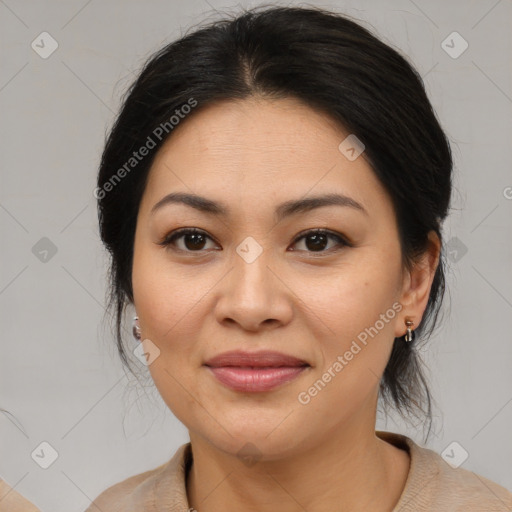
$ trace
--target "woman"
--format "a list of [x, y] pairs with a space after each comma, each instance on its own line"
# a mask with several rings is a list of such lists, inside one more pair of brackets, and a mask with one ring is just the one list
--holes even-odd
[[226, 510], [390, 511], [507, 510], [512, 506], [512, 495], [501, 486], [464, 469], [451, 467], [436, 453], [399, 434], [375, 431], [378, 397], [404, 414], [431, 420], [430, 397], [415, 346], [434, 329], [444, 290], [441, 225], [449, 210], [452, 164], [450, 147], [429, 102], [417, 72], [399, 54], [348, 18], [317, 9], [264, 7], [199, 29], [162, 49], [151, 58], [129, 92], [105, 146], [95, 194], [98, 199], [101, 237], [112, 257], [111, 305], [117, 313], [117, 343], [122, 360], [130, 366], [121, 335], [123, 311], [129, 304], [135, 311], [134, 334], [141, 344], [136, 353], [145, 361], [157, 388], [170, 410], [189, 429], [190, 443], [181, 446], [168, 463], [114, 485], [101, 494], [88, 511], [195, 510], [202, 512]]

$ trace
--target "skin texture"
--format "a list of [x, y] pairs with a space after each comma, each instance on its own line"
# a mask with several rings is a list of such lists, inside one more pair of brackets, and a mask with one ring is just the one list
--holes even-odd
[[[134, 304], [140, 322], [142, 338], [151, 340], [161, 353], [148, 367], [156, 386], [169, 408], [189, 430], [194, 460], [186, 487], [191, 506], [202, 512], [227, 510], [290, 511], [390, 511], [397, 502], [410, 469], [407, 453], [375, 437], [375, 427], [378, 387], [396, 337], [406, 333], [405, 318], [410, 317], [417, 326], [425, 309], [439, 256], [439, 239], [433, 234], [429, 249], [411, 273], [402, 268], [397, 226], [391, 200], [363, 155], [351, 162], [337, 148], [348, 134], [328, 116], [292, 99], [271, 100], [253, 98], [210, 105], [181, 122], [155, 158], [140, 207], [134, 243], [133, 280]], [[272, 349], [306, 360], [311, 366], [296, 379], [268, 392], [246, 393], [225, 388], [203, 365], [208, 358], [232, 349], [252, 351]], [[403, 307], [306, 406], [297, 401], [347, 349], [362, 331], [374, 324], [397, 302]], [[276, 221], [274, 210], [281, 202], [333, 192], [345, 194], [362, 204], [367, 214], [349, 207], [326, 206]], [[225, 204], [231, 212], [225, 218], [210, 215], [181, 204], [169, 204], [150, 214], [154, 205], [170, 192], [194, 193]], [[296, 240], [301, 231], [324, 228], [348, 238], [352, 246], [339, 245], [329, 237], [319, 252], [307, 237]], [[207, 235], [202, 246], [186, 235], [167, 247], [157, 244], [171, 232], [184, 227], [201, 229]], [[250, 235], [264, 250], [251, 264], [242, 259], [235, 249]], [[258, 461], [249, 466], [236, 455], [247, 442], [257, 447]]]

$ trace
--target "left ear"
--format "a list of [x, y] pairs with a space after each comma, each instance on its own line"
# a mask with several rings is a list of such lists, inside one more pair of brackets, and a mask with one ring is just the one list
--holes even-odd
[[401, 337], [406, 333], [405, 319], [409, 318], [414, 322], [413, 330], [418, 327], [422, 319], [429, 297], [432, 284], [439, 261], [441, 247], [441, 243], [437, 234], [432, 229], [428, 236], [428, 246], [422, 256], [414, 265], [412, 270], [405, 271], [402, 288], [402, 293], [399, 301], [403, 307], [400, 313], [398, 320], [395, 325], [395, 337]]

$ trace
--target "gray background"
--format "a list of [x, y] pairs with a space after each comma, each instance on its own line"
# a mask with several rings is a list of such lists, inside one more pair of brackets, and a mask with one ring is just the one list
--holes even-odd
[[[236, 2], [204, 1], [48, 1], [0, 0], [1, 74], [0, 78], [1, 152], [0, 224], [1, 232], [0, 302], [3, 354], [0, 365], [0, 405], [12, 414], [0, 414], [1, 443], [0, 476], [45, 511], [81, 511], [107, 486], [167, 461], [178, 446], [188, 440], [187, 430], [172, 415], [148, 380], [144, 386], [125, 374], [118, 359], [107, 322], [103, 324], [106, 258], [99, 240], [94, 196], [95, 175], [106, 130], [110, 127], [121, 96], [144, 60], [154, 51], [202, 19], [214, 17], [213, 7], [236, 10]], [[423, 354], [431, 370], [432, 389], [437, 400], [436, 431], [428, 446], [440, 453], [454, 440], [470, 453], [463, 466], [512, 489], [512, 320], [512, 150], [511, 0], [452, 1], [351, 1], [314, 3], [356, 17], [411, 59], [425, 80], [428, 94], [452, 143], [455, 162], [454, 200], [443, 234], [451, 249], [445, 320]], [[43, 440], [55, 448], [59, 458], [47, 469], [42, 469], [30, 456]], [[30, 47], [43, 30], [49, 32], [60, 46], [45, 60]], [[455, 30], [470, 44], [459, 58], [449, 56], [440, 44]], [[386, 426], [381, 418], [377, 428], [402, 432], [421, 442], [421, 428], [415, 432], [391, 417]], [[55, 246], [56, 254], [42, 252], [50, 242]], [[245, 7], [259, 3], [240, 2]]]

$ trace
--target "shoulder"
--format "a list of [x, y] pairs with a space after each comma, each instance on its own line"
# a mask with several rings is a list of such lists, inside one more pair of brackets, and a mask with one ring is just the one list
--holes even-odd
[[161, 510], [162, 506], [169, 507], [177, 500], [186, 500], [185, 473], [185, 464], [190, 451], [190, 442], [179, 447], [175, 453], [169, 461], [153, 469], [130, 477], [107, 488], [92, 502], [85, 512], [136, 512]]
[[379, 437], [409, 452], [411, 460], [409, 474], [401, 497], [394, 510], [402, 512], [413, 512], [436, 510], [436, 512], [453, 511], [475, 512], [484, 510], [488, 512], [507, 512], [512, 510], [512, 493], [504, 487], [478, 474], [461, 467], [453, 467], [445, 461], [441, 455], [431, 449], [418, 445], [411, 439], [403, 435], [386, 432], [380, 432]]
[[9, 486], [6, 482], [0, 479], [0, 512], [39, 512], [39, 509], [15, 490]]
[[156, 468], [130, 477], [109, 487], [100, 494], [91, 504], [85, 512], [96, 512], [100, 511], [107, 512], [118, 512], [130, 510], [142, 500], [147, 500], [151, 495], [151, 488], [155, 478], [165, 465]]
[[440, 507], [442, 503], [465, 511], [475, 511], [500, 512], [512, 510], [512, 493], [504, 487], [472, 471], [459, 467], [452, 467], [437, 453], [429, 449], [417, 447], [425, 452], [433, 467], [438, 469], [435, 485], [437, 495], [436, 499]]

